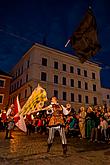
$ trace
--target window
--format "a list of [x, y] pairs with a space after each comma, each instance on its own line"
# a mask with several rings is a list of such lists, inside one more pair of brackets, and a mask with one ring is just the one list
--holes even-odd
[[54, 83], [58, 84], [58, 76], [56, 75], [54, 75]]
[[78, 88], [81, 88], [81, 81], [78, 81]]
[[74, 87], [74, 79], [71, 79], [70, 81], [71, 85], [70, 83], [71, 87]]
[[70, 73], [74, 73], [74, 67], [72, 66], [70, 66]]
[[41, 79], [42, 81], [46, 81], [47, 77], [46, 73], [45, 72], [41, 72]]
[[71, 102], [74, 102], [74, 93], [71, 93]]
[[63, 71], [66, 71], [66, 64], [63, 64]]
[[14, 90], [16, 90], [16, 82], [14, 85]]
[[18, 71], [18, 76], [20, 76], [20, 67]]
[[58, 69], [58, 62], [56, 60], [54, 63], [54, 69]]
[[25, 89], [25, 98], [27, 98], [27, 89]]
[[107, 95], [107, 99], [110, 99], [110, 95]]
[[66, 79], [67, 78], [63, 77], [62, 82], [63, 85], [66, 85]]
[[97, 85], [93, 84], [93, 91], [96, 91], [96, 86]]
[[94, 105], [97, 105], [97, 97], [94, 97], [93, 99]]
[[84, 70], [84, 76], [87, 77], [87, 70]]
[[28, 69], [30, 65], [30, 61], [28, 59], [27, 63], [27, 67]]
[[58, 98], [58, 91], [56, 90], [54, 90], [54, 96]]
[[4, 103], [3, 102], [3, 95], [0, 95], [0, 104]]
[[32, 93], [33, 88], [29, 83], [28, 87], [30, 88], [30, 93]]
[[79, 68], [77, 68], [77, 74], [80, 75], [81, 75], [81, 69]]
[[23, 74], [23, 65], [21, 69], [21, 74]]
[[88, 84], [89, 83], [85, 82], [85, 90], [88, 90]]
[[79, 93], [78, 98], [78, 102], [81, 103], [82, 101], [82, 97]]
[[17, 81], [17, 88], [19, 88], [19, 81]]
[[63, 100], [66, 101], [66, 92], [63, 92]]
[[19, 100], [21, 99], [21, 94], [20, 92], [18, 96]]
[[13, 92], [13, 85], [11, 85], [11, 92]]
[[28, 73], [26, 76], [26, 82], [28, 82]]
[[18, 75], [18, 74], [16, 70], [16, 79]]
[[22, 79], [20, 79], [20, 88], [22, 85]]
[[5, 85], [5, 80], [0, 79], [0, 87], [4, 87]]
[[92, 73], [92, 79], [95, 79], [95, 73]]
[[47, 66], [47, 59], [46, 58], [42, 58], [42, 64], [43, 66]]
[[89, 103], [88, 100], [88, 96], [85, 96], [85, 103], [88, 104]]

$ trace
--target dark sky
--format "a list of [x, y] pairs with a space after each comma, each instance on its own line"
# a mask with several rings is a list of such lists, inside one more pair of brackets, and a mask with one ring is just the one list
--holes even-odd
[[93, 12], [96, 18], [100, 43], [102, 48], [94, 57], [93, 60], [100, 63], [103, 68], [101, 75], [102, 85], [106, 87], [110, 87], [110, 0], [0, 0], [0, 69], [6, 71], [10, 71], [11, 69], [17, 62], [26, 51], [35, 43], [45, 44], [50, 47], [69, 53], [74, 54], [74, 52], [70, 45], [66, 49], [64, 46], [68, 39], [76, 29], [79, 25], [80, 22], [84, 16], [91, 1]]

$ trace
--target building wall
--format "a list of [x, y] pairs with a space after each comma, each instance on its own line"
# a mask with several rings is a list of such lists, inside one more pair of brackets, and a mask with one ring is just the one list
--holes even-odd
[[110, 108], [110, 89], [105, 88], [101, 88], [102, 98], [103, 105], [104, 104], [108, 107], [106, 108]]
[[11, 78], [7, 76], [1, 75], [0, 76], [0, 80], [3, 80], [5, 82], [3, 87], [0, 87], [0, 96], [3, 96], [3, 101], [4, 102], [0, 103], [0, 110], [3, 109], [8, 105], [9, 101], [9, 97], [10, 85]]
[[[32, 47], [22, 58], [14, 68], [13, 67], [12, 74], [17, 78], [14, 78], [14, 80], [11, 85], [11, 102], [13, 102], [13, 98], [20, 93], [21, 93], [20, 99], [21, 103], [22, 106], [26, 100], [30, 95], [33, 89], [40, 83], [40, 85], [46, 89], [48, 95], [48, 99], [54, 95], [54, 90], [58, 90], [58, 97], [61, 103], [65, 104], [69, 101], [75, 109], [79, 109], [79, 108], [82, 104], [86, 106], [94, 104], [93, 97], [97, 97], [97, 104], [102, 104], [101, 95], [100, 74], [100, 69], [101, 69], [97, 64], [90, 62], [86, 62], [83, 64], [80, 63], [79, 59], [69, 54], [64, 53], [53, 49], [42, 46], [38, 44], [36, 44], [32, 46]], [[12, 86], [17, 83], [21, 78], [22, 80], [22, 85], [12, 90]], [[41, 78], [41, 72], [45, 72], [47, 75], [46, 81], [42, 81]], [[43, 66], [42, 63], [42, 58], [47, 59], [47, 66]], [[23, 73], [18, 75], [20, 76], [16, 76], [16, 71], [17, 73], [20, 68], [20, 71], [23, 65]], [[66, 91], [67, 97], [66, 101], [63, 100], [62, 93]], [[58, 84], [54, 83], [54, 75], [58, 75]], [[54, 61], [58, 62], [58, 69], [54, 69]], [[66, 79], [66, 85], [62, 85], [62, 80], [64, 76]], [[74, 66], [74, 73], [70, 73], [70, 66]], [[82, 100], [80, 104], [78, 100], [78, 95], [82, 95]], [[74, 87], [71, 87], [70, 83], [72, 78], [73, 80], [74, 78]], [[88, 96], [89, 100], [88, 104], [85, 103], [85, 96]], [[64, 72], [62, 68], [63, 64], [66, 64], [66, 72], [65, 70]], [[71, 93], [74, 93], [74, 101], [71, 101]], [[78, 81], [81, 81], [81, 88], [78, 88]], [[88, 83], [88, 88], [86, 91], [85, 88], [85, 82]], [[78, 75], [77, 70], [79, 68], [81, 72], [81, 75]], [[96, 85], [96, 91], [93, 91], [93, 84]], [[83, 74], [85, 69], [87, 73], [87, 77]], [[92, 78], [92, 73], [96, 74], [95, 75], [95, 79]], [[27, 90], [27, 96], [25, 99], [25, 90]], [[28, 73], [28, 80], [26, 83], [26, 76]], [[29, 65], [27, 68], [27, 64], [29, 60]]]

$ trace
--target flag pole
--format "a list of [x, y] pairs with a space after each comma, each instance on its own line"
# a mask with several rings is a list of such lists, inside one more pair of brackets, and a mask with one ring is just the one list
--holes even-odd
[[65, 47], [67, 47], [70, 41], [70, 38], [65, 45]]

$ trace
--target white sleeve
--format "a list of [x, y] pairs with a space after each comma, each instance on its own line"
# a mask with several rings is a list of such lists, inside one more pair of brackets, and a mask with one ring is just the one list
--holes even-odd
[[11, 112], [11, 109], [9, 108], [6, 114], [7, 118], [10, 114]]
[[61, 106], [62, 106], [64, 115], [68, 115], [69, 113], [70, 112], [66, 109], [67, 108], [62, 105]]

